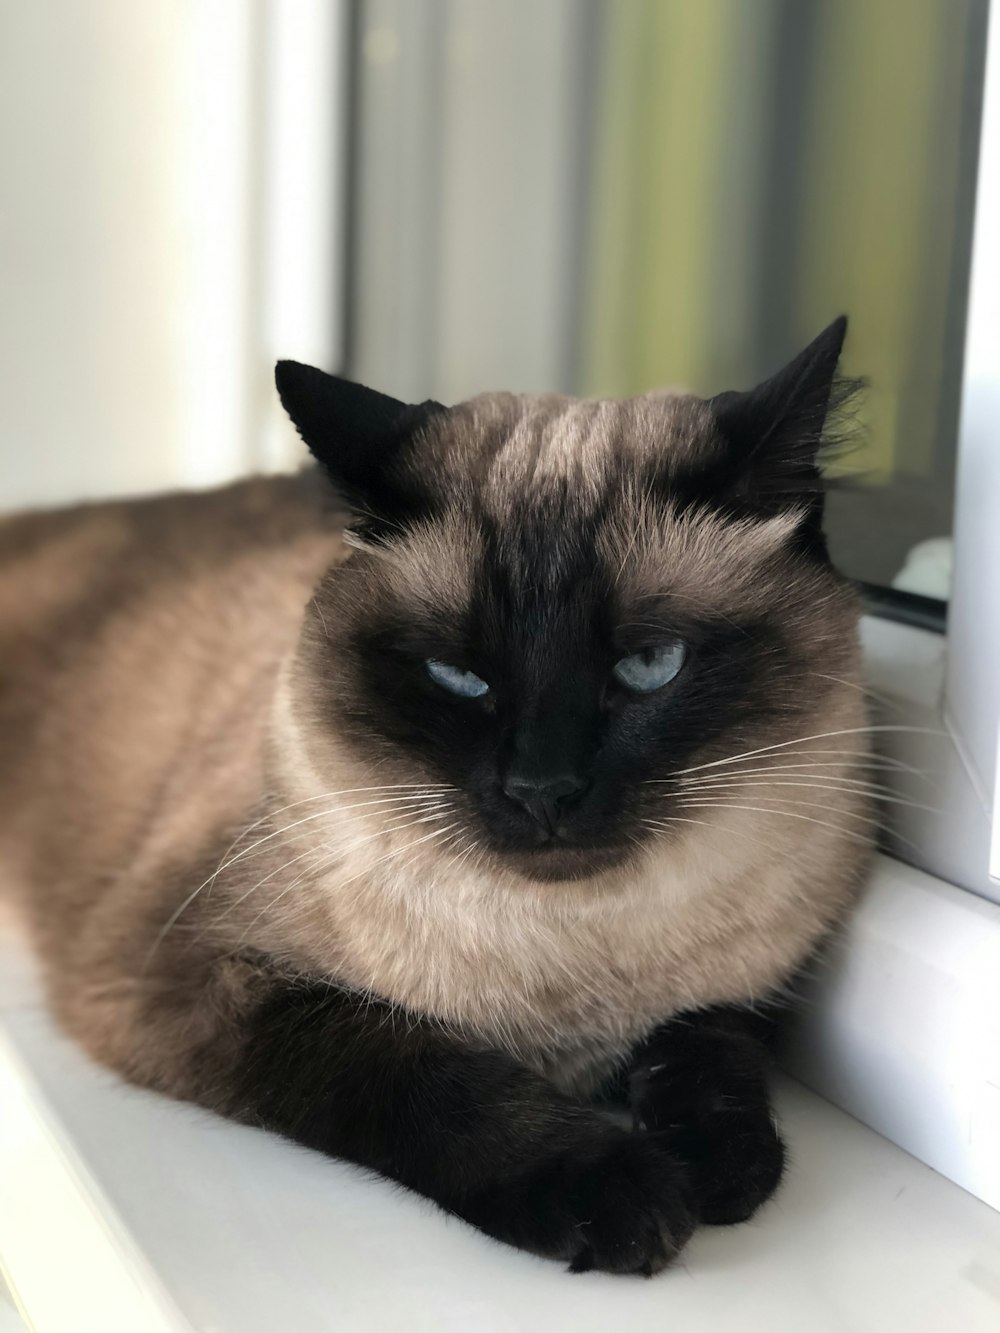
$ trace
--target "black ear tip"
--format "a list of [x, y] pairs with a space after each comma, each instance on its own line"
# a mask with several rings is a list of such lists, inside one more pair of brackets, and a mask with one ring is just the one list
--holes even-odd
[[274, 372], [275, 384], [280, 396], [306, 379], [311, 368], [293, 360], [280, 360], [276, 363]]
[[839, 356], [845, 340], [848, 326], [848, 318], [847, 314], [841, 314], [824, 330], [819, 339], [829, 350]]

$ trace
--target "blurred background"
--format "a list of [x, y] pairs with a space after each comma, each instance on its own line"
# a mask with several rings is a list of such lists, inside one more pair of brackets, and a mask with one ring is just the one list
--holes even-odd
[[[304, 455], [277, 407], [270, 376], [277, 356], [306, 360], [407, 398], [453, 401], [488, 387], [620, 396], [667, 384], [707, 393], [749, 385], [777, 368], [842, 310], [852, 318], [844, 369], [871, 382], [862, 411], [865, 446], [849, 460], [855, 483], [831, 497], [832, 550], [852, 577], [945, 596], [987, 0], [141, 0], [0, 0], [0, 508], [218, 483], [247, 472], [299, 466]], [[931, 538], [923, 574], [901, 573], [914, 546]]]

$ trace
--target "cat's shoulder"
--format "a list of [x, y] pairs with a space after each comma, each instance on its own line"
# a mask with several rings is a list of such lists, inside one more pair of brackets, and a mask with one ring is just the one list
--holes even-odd
[[160, 569], [166, 577], [184, 568], [203, 567], [278, 548], [311, 546], [328, 563], [344, 552], [341, 537], [345, 517], [329, 485], [314, 467], [295, 474], [249, 478], [209, 490], [170, 492], [156, 495], [85, 503], [62, 508], [32, 510], [0, 517], [0, 609], [4, 592], [22, 602], [29, 594], [66, 596], [72, 588], [85, 586], [107, 569], [116, 568], [120, 580], [127, 583], [129, 571], [141, 571], [147, 580]]

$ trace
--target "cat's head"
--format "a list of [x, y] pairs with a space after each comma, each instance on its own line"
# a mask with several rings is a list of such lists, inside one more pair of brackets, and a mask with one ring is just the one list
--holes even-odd
[[479, 852], [533, 880], [580, 878], [599, 872], [684, 827], [675, 797], [686, 770], [822, 730], [830, 691], [855, 671], [854, 603], [850, 591], [830, 566], [822, 531], [823, 492], [817, 456], [826, 439], [846, 321], [839, 319], [783, 370], [755, 389], [708, 399], [666, 392], [607, 402], [490, 393], [449, 408], [430, 402], [414, 407], [294, 362], [279, 363], [276, 379], [284, 407], [354, 514], [351, 558], [326, 576], [312, 604], [300, 661], [309, 693], [311, 726], [346, 747], [373, 782], [448, 784], [461, 833]]

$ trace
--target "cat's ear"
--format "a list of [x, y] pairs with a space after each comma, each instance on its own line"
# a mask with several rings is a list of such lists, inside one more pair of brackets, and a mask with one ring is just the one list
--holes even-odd
[[836, 372], [847, 328], [847, 318], [841, 315], [779, 372], [749, 391], [723, 393], [709, 400], [724, 453], [723, 468], [729, 482], [722, 487], [744, 511], [772, 514], [797, 505], [817, 518], [822, 506], [822, 482], [818, 464], [820, 451], [828, 445], [826, 429], [831, 411], [841, 405], [856, 384], [838, 380]]
[[394, 467], [399, 455], [434, 415], [448, 410], [432, 400], [413, 406], [353, 382], [294, 361], [284, 360], [276, 363], [275, 380], [280, 400], [305, 444], [330, 477], [341, 496], [361, 512], [393, 521], [414, 497], [409, 496]]

